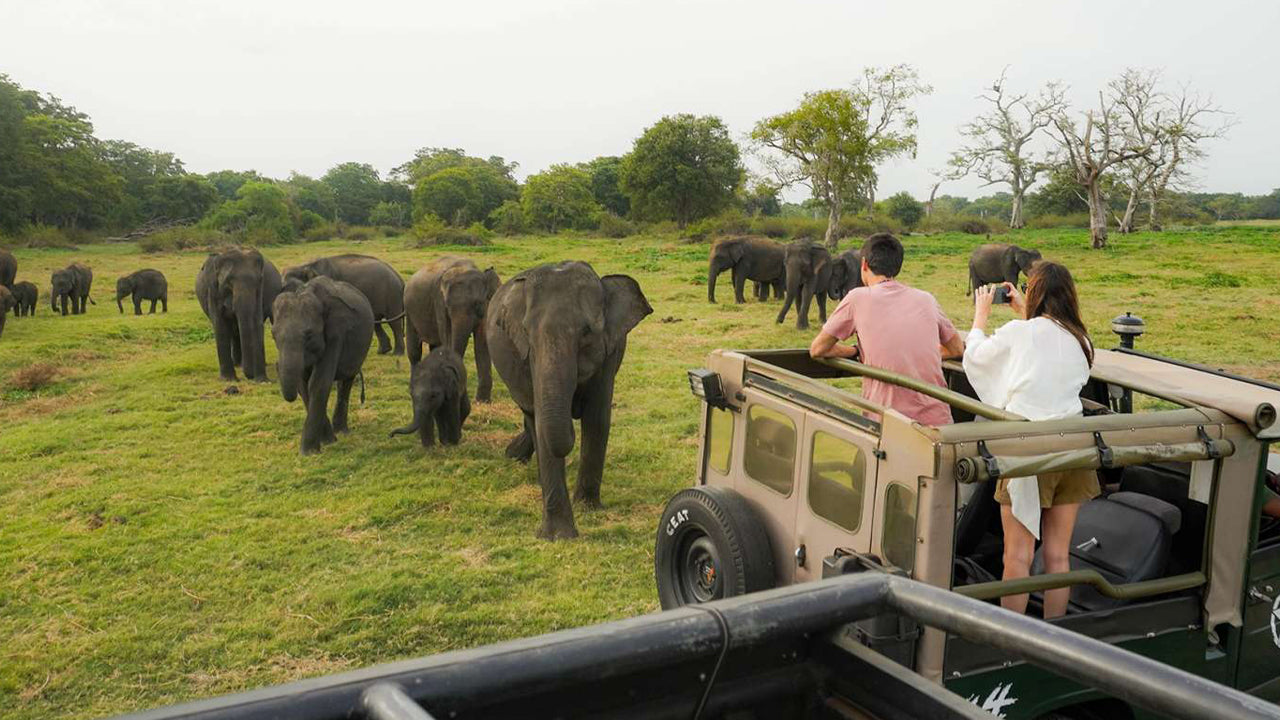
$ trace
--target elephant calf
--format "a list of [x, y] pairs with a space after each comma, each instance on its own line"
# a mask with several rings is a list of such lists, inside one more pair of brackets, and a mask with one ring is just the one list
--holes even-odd
[[[335, 432], [346, 432], [349, 398], [354, 381], [360, 374], [373, 337], [373, 312], [367, 299], [359, 290], [346, 283], [319, 276], [293, 291], [279, 294], [273, 305], [272, 335], [278, 350], [278, 377], [283, 398], [290, 403], [300, 394], [307, 413], [301, 440], [301, 451], [304, 455], [320, 452], [322, 444], [336, 441]], [[327, 414], [329, 396], [335, 381], [339, 383], [337, 400], [331, 422]]]
[[726, 269], [730, 270], [736, 302], [740, 304], [745, 302], [744, 291], [746, 280], [755, 282], [754, 295], [761, 301], [768, 299], [769, 288], [773, 289], [775, 297], [782, 297], [785, 278], [784, 247], [767, 239], [742, 237], [723, 240], [711, 248], [708, 275], [708, 301], [715, 304], [715, 288], [718, 276]]
[[861, 254], [860, 249], [852, 249], [843, 253], [832, 261], [832, 271], [828, 288], [829, 297], [833, 300], [840, 301], [849, 292], [863, 285], [861, 273]]
[[161, 303], [163, 312], [167, 313], [167, 281], [165, 277], [160, 271], [152, 269], [142, 269], [118, 279], [116, 289], [118, 310], [123, 314], [124, 310], [122, 299], [130, 295], [136, 316], [142, 314], [141, 306], [143, 300], [150, 300], [149, 314], [155, 314], [157, 301]]
[[443, 256], [417, 271], [405, 284], [404, 297], [408, 358], [411, 364], [419, 362], [422, 356], [422, 343], [426, 343], [432, 351], [441, 346], [448, 346], [462, 358], [471, 337], [475, 339], [474, 359], [477, 372], [477, 402], [488, 402], [491, 396], [492, 380], [489, 350], [485, 330], [485, 319], [490, 301], [500, 284], [499, 277], [491, 267], [481, 271], [471, 259], [455, 256]]
[[783, 306], [776, 319], [776, 323], [782, 323], [794, 302], [797, 310], [797, 329], [807, 329], [809, 325], [808, 314], [811, 301], [816, 297], [818, 302], [820, 321], [826, 322], [826, 301], [833, 268], [830, 253], [825, 247], [807, 240], [801, 240], [789, 244], [785, 250], [786, 282], [787, 291]]
[[68, 315], [68, 302], [70, 300], [71, 314], [81, 314], [86, 312], [86, 302], [97, 305], [89, 296], [93, 278], [92, 269], [80, 263], [73, 263], [66, 268], [54, 272], [51, 276], [51, 305], [54, 312], [59, 310], [58, 304], [61, 300], [61, 315]]
[[38, 300], [38, 289], [36, 285], [28, 281], [22, 281], [13, 285], [12, 292], [16, 302], [14, 306], [14, 312], [15, 316], [25, 316], [29, 315], [34, 316]]
[[455, 445], [460, 442], [463, 423], [471, 411], [467, 389], [465, 368], [461, 357], [449, 347], [442, 346], [428, 353], [426, 358], [412, 366], [410, 384], [413, 412], [413, 419], [409, 425], [392, 431], [391, 437], [417, 432], [424, 447], [434, 446], [434, 429], [438, 425], [441, 444]]
[[1043, 258], [1038, 250], [1021, 248], [1015, 245], [1000, 243], [989, 243], [980, 246], [973, 251], [969, 263], [969, 285], [966, 291], [966, 296], [974, 290], [987, 284], [1007, 282], [1016, 285], [1020, 273], [1029, 275], [1034, 264]]
[[4, 328], [10, 308], [15, 307], [17, 302], [13, 295], [7, 287], [0, 285], [0, 336], [2, 336]]

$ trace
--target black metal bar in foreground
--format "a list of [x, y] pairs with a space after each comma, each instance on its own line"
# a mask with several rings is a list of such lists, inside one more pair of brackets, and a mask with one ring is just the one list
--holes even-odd
[[[323, 720], [358, 717], [409, 718], [414, 716], [374, 707], [381, 699], [394, 705], [395, 695], [371, 687], [392, 684], [437, 718], [518, 717], [606, 717], [689, 718], [706, 695], [705, 718], [736, 708], [753, 708], [767, 716], [806, 717], [815, 706], [853, 705], [879, 718], [980, 718], [988, 716], [937, 686], [935, 694], [922, 693], [920, 679], [905, 669], [841, 647], [828, 633], [845, 624], [886, 612], [895, 612], [1008, 653], [1137, 706], [1174, 718], [1280, 718], [1280, 707], [1079, 634], [944, 590], [894, 576], [865, 572], [677, 610], [484, 647], [395, 663], [141, 713], [132, 720], [306, 719]], [[894, 679], [874, 686], [840, 686], [853, 667]], [[894, 687], [912, 691], [911, 702], [891, 703], [868, 692], [892, 692]]]

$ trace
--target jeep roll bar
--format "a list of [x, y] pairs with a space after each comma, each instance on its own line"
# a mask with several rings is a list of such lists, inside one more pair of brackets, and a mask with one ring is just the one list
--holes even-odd
[[1184, 591], [1205, 585], [1207, 581], [1206, 575], [1200, 571], [1120, 585], [1113, 585], [1095, 570], [1083, 569], [1059, 573], [1042, 574], [1009, 580], [1000, 580], [961, 586], [953, 588], [953, 592], [978, 600], [990, 600], [1010, 595], [1024, 594], [1080, 585], [1090, 585], [1102, 595], [1109, 598], [1127, 601]]
[[964, 457], [957, 459], [955, 466], [956, 480], [961, 483], [976, 483], [1004, 477], [1013, 478], [1077, 469], [1090, 470], [1138, 465], [1159, 462], [1186, 462], [1227, 457], [1234, 454], [1235, 446], [1232, 441], [1224, 439], [1207, 439], [1186, 443], [1125, 446], [1105, 446], [1098, 435], [1097, 446], [1028, 456], [994, 456]]
[[1182, 719], [1280, 719], [1279, 706], [1092, 638], [916, 581], [877, 572], [862, 572], [645, 616], [474, 649], [409, 660], [141, 713], [132, 720], [334, 720], [350, 718], [400, 720], [501, 715], [654, 718], [708, 717], [782, 698], [803, 698], [845, 708], [858, 707], [878, 718], [981, 718], [990, 717], [961, 698], [865, 648], [853, 646], [844, 625], [891, 612], [999, 650], [1154, 713]]

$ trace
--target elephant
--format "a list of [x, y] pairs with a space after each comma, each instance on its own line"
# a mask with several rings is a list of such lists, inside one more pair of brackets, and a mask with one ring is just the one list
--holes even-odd
[[0, 248], [0, 286], [10, 289], [12, 289], [15, 281], [17, 269], [17, 261], [14, 255], [10, 252]]
[[[300, 395], [306, 410], [306, 418], [301, 437], [301, 454], [306, 455], [320, 452], [322, 444], [336, 441], [335, 432], [348, 432], [348, 408], [351, 390], [369, 350], [373, 336], [373, 312], [367, 297], [352, 285], [324, 276], [319, 276], [289, 292], [280, 292], [273, 304], [272, 336], [278, 351], [277, 375], [283, 399], [291, 403]], [[327, 414], [328, 400], [335, 380], [338, 384], [338, 395], [331, 422]]]
[[832, 260], [832, 270], [828, 288], [829, 297], [833, 300], [839, 301], [850, 291], [863, 285], [861, 273], [861, 254], [860, 249], [850, 249]]
[[121, 314], [125, 312], [121, 301], [127, 296], [131, 296], [136, 316], [142, 314], [141, 306], [143, 300], [150, 300], [149, 314], [155, 314], [157, 300], [162, 304], [163, 312], [167, 313], [167, 280], [160, 271], [152, 269], [142, 269], [118, 279], [116, 287], [117, 304]]
[[598, 276], [589, 263], [566, 261], [528, 269], [507, 281], [494, 293], [485, 323], [495, 366], [524, 415], [524, 430], [506, 447], [507, 456], [526, 462], [536, 451], [543, 502], [542, 524], [537, 536], [550, 540], [576, 537], [577, 532], [565, 480], [565, 459], [574, 446], [573, 419], [581, 419], [582, 444], [575, 498], [590, 507], [600, 507], [600, 489], [610, 429], [615, 378], [624, 357], [628, 332], [653, 311], [636, 280], [624, 275]]
[[0, 285], [0, 336], [3, 336], [4, 327], [7, 320], [9, 310], [17, 305], [17, 300], [7, 287]]
[[463, 424], [470, 413], [470, 403], [467, 391], [466, 373], [462, 358], [448, 346], [442, 346], [433, 350], [421, 361], [411, 367], [410, 390], [414, 417], [409, 425], [392, 431], [390, 436], [418, 433], [423, 447], [434, 446], [434, 429], [438, 425], [441, 444], [455, 445], [460, 442]]
[[470, 336], [475, 336], [475, 361], [477, 373], [476, 402], [487, 402], [491, 399], [492, 380], [489, 345], [485, 334], [485, 317], [492, 298], [501, 282], [493, 267], [482, 271], [469, 259], [456, 256], [443, 256], [419, 270], [406, 283], [404, 293], [408, 355], [411, 364], [416, 364], [422, 359], [422, 342], [432, 350], [447, 343], [460, 357], [464, 356]]
[[745, 303], [744, 289], [747, 279], [755, 282], [755, 296], [762, 301], [768, 299], [768, 290], [772, 286], [775, 298], [782, 297], [785, 280], [784, 247], [769, 240], [758, 238], [741, 237], [721, 241], [711, 248], [708, 277], [708, 301], [715, 304], [715, 288], [718, 276], [726, 269], [730, 269], [735, 295], [735, 303]]
[[975, 248], [969, 261], [969, 284], [965, 295], [969, 295], [973, 290], [989, 283], [1009, 282], [1016, 285], [1020, 272], [1029, 275], [1034, 264], [1043, 258], [1039, 250], [1025, 249], [1015, 245], [1000, 243], [988, 243]]
[[264, 259], [258, 250], [250, 248], [229, 248], [218, 253], [210, 254], [196, 277], [195, 292], [202, 309], [211, 322], [215, 336], [221, 379], [236, 381], [235, 366], [241, 366], [248, 380], [267, 381], [264, 340], [264, 320], [273, 318], [273, 302], [280, 293], [280, 276], [274, 265]]
[[[365, 295], [377, 320], [398, 318], [404, 311], [404, 281], [399, 272], [382, 260], [367, 255], [345, 254], [313, 260], [305, 264], [285, 269], [283, 282], [298, 281], [304, 283], [318, 276], [325, 276], [351, 284]], [[378, 339], [379, 354], [404, 354], [404, 334], [402, 322], [397, 319], [390, 323], [394, 339], [394, 348], [381, 323], [375, 324], [374, 331]]]
[[24, 316], [29, 315], [34, 316], [38, 300], [38, 287], [29, 281], [22, 281], [14, 284], [11, 291], [15, 299], [14, 312], [14, 316]]
[[59, 300], [61, 300], [61, 315], [68, 315], [68, 299], [70, 302], [72, 315], [86, 313], [86, 300], [90, 303], [97, 305], [89, 296], [93, 278], [92, 269], [80, 263], [73, 263], [66, 268], [54, 272], [51, 276], [51, 289], [50, 293], [51, 305], [54, 312], [58, 311]]
[[816, 297], [818, 302], [820, 321], [826, 322], [826, 302], [833, 268], [830, 253], [825, 247], [808, 240], [799, 240], [786, 246], [785, 255], [787, 291], [783, 306], [775, 320], [779, 325], [783, 322], [793, 303], [796, 303], [797, 315], [796, 329], [805, 329], [809, 327], [808, 314], [811, 301]]

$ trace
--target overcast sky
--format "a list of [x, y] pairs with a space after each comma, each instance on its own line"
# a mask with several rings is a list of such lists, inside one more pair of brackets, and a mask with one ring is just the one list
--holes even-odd
[[[385, 173], [422, 146], [457, 146], [479, 156], [497, 155], [519, 162], [521, 177], [554, 164], [626, 152], [641, 130], [665, 114], [687, 112], [722, 116], [738, 140], [762, 117], [792, 108], [805, 91], [846, 86], [867, 65], [913, 64], [936, 92], [918, 102], [920, 156], [881, 168], [880, 196], [904, 189], [920, 197], [928, 191], [929, 170], [941, 166], [958, 141], [956, 128], [983, 107], [974, 98], [1007, 64], [1013, 88], [1032, 88], [1052, 78], [1070, 84], [1073, 102], [1087, 103], [1107, 80], [1128, 66], [1162, 68], [1170, 84], [1189, 83], [1234, 113], [1238, 124], [1227, 139], [1214, 144], [1198, 178], [1205, 189], [1262, 193], [1280, 185], [1280, 3], [1261, 0], [1102, 2], [957, 2], [751, 1], [468, 0], [460, 2], [353, 0], [0, 0], [0, 69], [25, 87], [55, 94], [91, 115], [99, 135], [175, 152], [192, 172], [251, 168], [278, 178], [295, 171], [318, 176], [338, 161], [367, 161]], [[974, 180], [944, 186], [943, 193], [986, 194]]]

